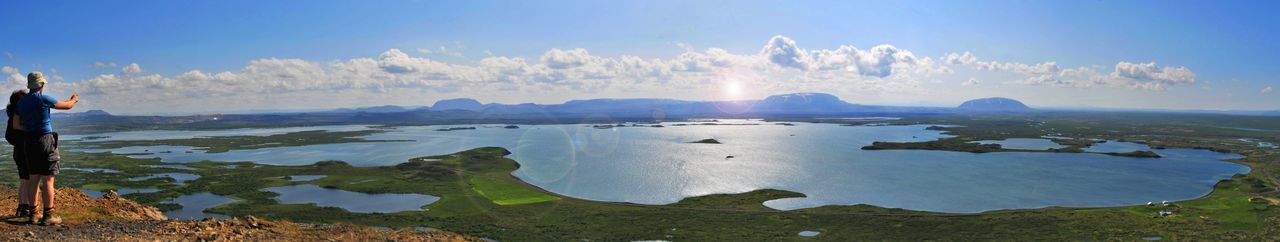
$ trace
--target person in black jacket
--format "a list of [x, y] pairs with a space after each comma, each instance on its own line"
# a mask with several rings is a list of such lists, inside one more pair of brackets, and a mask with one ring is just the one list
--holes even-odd
[[6, 141], [13, 146], [12, 157], [14, 159], [20, 181], [18, 203], [15, 216], [16, 218], [29, 217], [28, 214], [34, 213], [34, 199], [29, 199], [29, 193], [33, 193], [36, 186], [31, 182], [26, 164], [23, 145], [25, 133], [22, 128], [17, 109], [16, 104], [19, 100], [27, 94], [27, 90], [17, 90], [12, 93], [8, 104], [5, 109], [7, 114], [8, 120], [6, 128], [5, 137]]

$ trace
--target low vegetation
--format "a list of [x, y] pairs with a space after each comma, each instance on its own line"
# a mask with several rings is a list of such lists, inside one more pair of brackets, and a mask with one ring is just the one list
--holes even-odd
[[[1121, 140], [1171, 148], [1200, 148], [1241, 153], [1246, 157], [1230, 161], [1250, 166], [1253, 172], [1221, 181], [1211, 194], [1199, 199], [1174, 203], [1106, 208], [1053, 208], [995, 211], [976, 214], [951, 214], [902, 210], [863, 205], [829, 206], [788, 211], [773, 210], [762, 205], [767, 200], [804, 196], [793, 192], [767, 189], [737, 194], [719, 194], [687, 198], [670, 205], [643, 205], [582, 200], [546, 192], [510, 176], [518, 164], [504, 156], [509, 152], [500, 148], [478, 148], [453, 154], [416, 158], [395, 166], [355, 167], [336, 160], [301, 166], [280, 166], [208, 161], [185, 164], [194, 170], [145, 166], [165, 164], [155, 159], [133, 159], [122, 155], [67, 152], [68, 166], [116, 169], [118, 173], [65, 171], [58, 184], [83, 188], [136, 187], [157, 188], [159, 192], [125, 195], [147, 204], [159, 204], [179, 195], [206, 192], [236, 198], [236, 202], [212, 208], [208, 212], [317, 223], [347, 223], [400, 228], [424, 226], [500, 240], [694, 240], [701, 241], [814, 240], [848, 241], [872, 238], [888, 240], [1136, 240], [1155, 236], [1167, 240], [1272, 240], [1280, 237], [1280, 199], [1275, 184], [1280, 171], [1280, 149], [1265, 149], [1234, 140], [1247, 137], [1278, 144], [1280, 137], [1270, 133], [1242, 133], [1191, 122], [1196, 118], [1175, 118], [1144, 122], [1128, 117], [1091, 118], [1067, 116], [1034, 116], [976, 117], [957, 116], [913, 117], [890, 121], [894, 124], [929, 123], [959, 125], [934, 128], [958, 137], [929, 142], [907, 143], [878, 143], [871, 146], [921, 147], [927, 149], [998, 152], [1019, 151], [970, 143], [974, 140], [1057, 136], [1054, 141], [1069, 147], [1035, 152], [1075, 152], [1096, 140]], [[422, 210], [391, 213], [354, 213], [342, 209], [304, 204], [280, 204], [273, 199], [279, 195], [261, 189], [294, 184], [315, 184], [323, 187], [370, 193], [416, 193], [442, 197]], [[163, 172], [186, 172], [202, 176], [180, 185], [168, 178], [128, 182], [127, 178]], [[320, 180], [292, 181], [282, 178], [294, 175], [327, 175]], [[822, 234], [811, 238], [797, 236], [798, 231], [818, 231]], [[13, 176], [11, 168], [0, 169], [0, 176]], [[1224, 120], [1216, 125], [1236, 125]]]
[[72, 145], [80, 145], [92, 148], [117, 148], [137, 146], [157, 146], [164, 145], [196, 147], [209, 153], [218, 153], [233, 150], [242, 150], [292, 146], [360, 142], [396, 142], [385, 140], [369, 140], [357, 137], [384, 132], [383, 130], [338, 131], [312, 130], [265, 136], [231, 136], [199, 137], [188, 139], [156, 140], [134, 140], [87, 142], [68, 142]]

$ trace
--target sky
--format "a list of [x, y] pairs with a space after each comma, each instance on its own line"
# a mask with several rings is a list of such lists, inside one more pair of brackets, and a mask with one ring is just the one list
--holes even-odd
[[23, 89], [27, 72], [42, 71], [52, 79], [46, 92], [60, 98], [80, 93], [84, 108], [127, 114], [224, 113], [252, 110], [305, 110], [386, 105], [425, 106], [441, 99], [468, 97], [488, 103], [559, 103], [576, 98], [668, 98], [692, 100], [743, 100], [796, 92], [829, 92], [851, 103], [886, 105], [953, 106], [968, 99], [997, 96], [1018, 99], [1034, 107], [1066, 107], [1255, 110], [1280, 109], [1280, 74], [1280, 2], [1265, 1], [621, 1], [140, 1], [5, 1], [0, 16], [0, 67], [3, 89]]

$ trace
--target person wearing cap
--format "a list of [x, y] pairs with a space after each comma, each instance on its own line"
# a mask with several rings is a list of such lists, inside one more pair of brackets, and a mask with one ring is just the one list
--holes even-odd
[[[24, 141], [24, 154], [27, 158], [26, 164], [28, 173], [43, 193], [40, 195], [43, 212], [39, 224], [46, 225], [59, 222], [54, 214], [54, 180], [59, 171], [61, 158], [58, 150], [57, 133], [53, 132], [51, 117], [50, 113], [51, 109], [66, 110], [72, 109], [79, 100], [77, 95], [72, 95], [70, 99], [65, 101], [58, 101], [54, 98], [43, 93], [47, 80], [41, 72], [33, 72], [27, 75], [29, 94], [21, 98], [17, 105], [20, 122], [27, 135]], [[34, 222], [34, 212], [26, 214], [28, 223]], [[36, 191], [28, 194], [30, 201], [36, 200]]]

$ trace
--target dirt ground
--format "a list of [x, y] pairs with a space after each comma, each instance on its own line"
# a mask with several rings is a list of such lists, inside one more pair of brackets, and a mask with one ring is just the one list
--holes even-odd
[[264, 220], [251, 217], [241, 217], [225, 220], [206, 219], [197, 221], [179, 220], [169, 220], [157, 209], [109, 194], [101, 198], [90, 197], [76, 189], [68, 188], [59, 189], [55, 200], [57, 215], [64, 219], [60, 224], [46, 226], [18, 223], [19, 219], [11, 218], [17, 203], [15, 187], [0, 185], [0, 214], [6, 219], [0, 225], [0, 241], [245, 241], [368, 241], [372, 240], [391, 241], [479, 241], [480, 239], [437, 230], [387, 230], [355, 225], [331, 224], [311, 224]]

